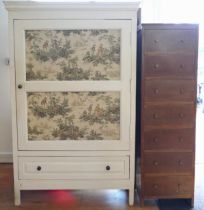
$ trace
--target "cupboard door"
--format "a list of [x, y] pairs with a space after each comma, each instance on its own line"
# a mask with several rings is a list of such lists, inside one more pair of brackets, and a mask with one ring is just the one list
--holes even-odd
[[131, 21], [127, 20], [37, 20], [16, 20], [14, 24], [15, 39], [16, 69], [17, 120], [18, 128], [18, 148], [24, 150], [119, 150], [129, 150], [130, 103], [130, 73], [131, 68], [130, 43]]

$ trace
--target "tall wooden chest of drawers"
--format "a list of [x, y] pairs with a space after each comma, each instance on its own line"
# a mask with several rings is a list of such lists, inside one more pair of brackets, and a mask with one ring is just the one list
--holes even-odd
[[195, 125], [196, 103], [197, 52], [198, 48], [198, 25], [180, 24], [176, 25], [172, 24], [144, 24], [142, 30], [141, 65], [141, 80], [141, 169], [141, 204], [145, 199], [170, 198], [190, 198], [193, 206], [194, 190], [194, 173], [195, 151]]

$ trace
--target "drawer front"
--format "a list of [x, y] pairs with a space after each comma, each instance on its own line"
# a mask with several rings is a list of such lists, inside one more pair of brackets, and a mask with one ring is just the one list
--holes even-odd
[[144, 62], [143, 69], [145, 78], [146, 77], [154, 77], [171, 76], [185, 78], [193, 78], [196, 76], [195, 65], [195, 56], [188, 54], [183, 53], [182, 55], [180, 54], [166, 54], [146, 55], [144, 57]]
[[196, 46], [196, 31], [194, 30], [144, 30], [144, 41], [145, 39], [144, 47], [144, 51], [147, 52], [171, 52], [169, 51], [178, 52], [186, 52], [190, 53], [191, 52], [195, 52]]
[[193, 104], [185, 104], [179, 105], [168, 104], [164, 105], [145, 105], [144, 108], [144, 126], [156, 126], [160, 125], [163, 126], [167, 125], [174, 126], [178, 125], [179, 126], [192, 125], [192, 127], [195, 123], [195, 108]]
[[193, 194], [193, 185], [194, 187], [193, 181], [193, 177], [191, 176], [161, 176], [157, 177], [145, 177], [144, 185], [144, 189], [143, 191], [145, 194], [145, 196], [156, 196], [164, 197], [173, 196], [175, 199], [175, 196], [184, 195], [189, 195]]
[[175, 149], [180, 149], [193, 150], [194, 146], [195, 136], [195, 132], [193, 128], [192, 129], [188, 128], [189, 129], [159, 129], [149, 130], [144, 132], [144, 149], [147, 150], [155, 150], [170, 149], [168, 150]]
[[167, 101], [195, 101], [195, 96], [196, 94], [194, 82], [193, 80], [146, 80], [145, 83], [145, 100], [146, 102]]
[[129, 157], [19, 157], [19, 169], [20, 167], [19, 175], [19, 179], [129, 179]]
[[193, 170], [193, 153], [189, 152], [149, 152], [144, 154], [144, 173], [191, 173]]

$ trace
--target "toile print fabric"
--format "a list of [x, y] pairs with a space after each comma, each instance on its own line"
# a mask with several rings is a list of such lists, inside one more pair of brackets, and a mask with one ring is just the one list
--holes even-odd
[[28, 115], [28, 139], [31, 140], [120, 140], [120, 92], [30, 92], [27, 93]]
[[26, 30], [25, 33], [26, 61], [26, 78], [28, 81], [33, 80], [47, 80], [51, 81], [56, 80], [120, 80], [120, 35], [121, 31], [117, 29], [111, 30], [90, 30]]

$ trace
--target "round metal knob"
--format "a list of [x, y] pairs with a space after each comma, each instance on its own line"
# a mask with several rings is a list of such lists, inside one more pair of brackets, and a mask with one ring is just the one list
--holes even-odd
[[153, 116], [154, 119], [157, 119], [159, 117], [158, 114], [154, 113]]
[[180, 192], [181, 184], [178, 184], [177, 187], [176, 193], [177, 191], [177, 193]]
[[158, 166], [159, 163], [156, 161], [153, 162], [154, 166]]
[[155, 94], [158, 94], [159, 93], [159, 89], [156, 88], [154, 91]]
[[182, 166], [183, 165], [183, 161], [181, 160], [179, 160], [179, 165]]
[[37, 166], [37, 171], [41, 171], [42, 167], [41, 169], [41, 166]]
[[184, 43], [184, 40], [180, 40], [180, 43]]
[[160, 41], [156, 39], [155, 41], [154, 39], [154, 43], [158, 43]]
[[158, 138], [156, 137], [153, 138], [154, 143], [158, 143]]
[[182, 118], [184, 118], [184, 114], [183, 113], [179, 113], [179, 117]]
[[179, 137], [179, 142], [183, 142], [184, 139], [181, 137]]
[[181, 68], [179, 69], [183, 69], [184, 67], [184, 65], [182, 63], [179, 67]]
[[106, 165], [106, 170], [109, 171], [111, 167], [108, 165], [107, 167]]
[[22, 89], [23, 85], [22, 87], [22, 84], [19, 84], [18, 87], [20, 89]]
[[159, 68], [159, 64], [155, 64], [154, 67], [154, 69], [158, 69]]
[[184, 92], [185, 91], [181, 88], [179, 91], [180, 94], [182, 95]]

